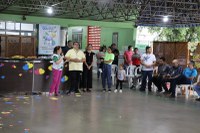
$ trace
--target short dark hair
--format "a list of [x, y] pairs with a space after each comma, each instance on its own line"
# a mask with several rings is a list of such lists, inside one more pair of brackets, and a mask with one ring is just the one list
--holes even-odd
[[53, 53], [56, 54], [57, 54], [57, 52], [61, 47], [62, 46], [58, 46], [54, 47]]
[[146, 46], [146, 53], [147, 51], [147, 50], [151, 48], [150, 46]]
[[191, 64], [194, 66], [195, 66], [195, 62], [192, 60], [188, 63]]
[[99, 50], [100, 50], [101, 53], [105, 48], [106, 50], [106, 46], [104, 45], [102, 46], [101, 46]]
[[112, 47], [111, 46], [107, 47], [110, 48], [112, 51]]
[[111, 47], [112, 47], [117, 44], [113, 43], [112, 42]]
[[128, 47], [128, 51], [129, 50], [134, 46], [129, 45]]
[[165, 63], [166, 59], [165, 57], [164, 57], [160, 57], [160, 60], [163, 60]]
[[139, 49], [137, 48], [137, 46], [135, 49], [134, 47], [134, 51]]
[[72, 40], [68, 40], [67, 44], [68, 42], [68, 45], [71, 41], [72, 43]]
[[73, 46], [75, 43], [78, 43], [80, 46], [79, 42], [73, 42]]

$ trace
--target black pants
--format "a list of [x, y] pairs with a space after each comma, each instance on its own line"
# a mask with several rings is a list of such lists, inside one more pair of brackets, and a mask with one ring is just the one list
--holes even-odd
[[92, 88], [92, 71], [93, 67], [92, 69], [91, 67], [89, 71], [88, 69], [85, 65], [83, 68], [85, 69], [83, 69], [82, 78], [82, 86], [81, 84], [82, 88], [88, 88], [86, 89]]
[[162, 90], [163, 87], [165, 91], [169, 91], [168, 90], [166, 86], [166, 84], [162, 76], [157, 76], [159, 77], [154, 77], [153, 76], [152, 81], [158, 89], [159, 92], [163, 91]]
[[117, 79], [117, 80], [116, 88], [117, 90], [120, 83], [120, 88], [122, 91], [123, 80], [121, 80]]
[[169, 90], [172, 94], [172, 96], [175, 96], [176, 86], [176, 85], [183, 84], [191, 84], [191, 80], [187, 78], [183, 75], [179, 76], [179, 77], [174, 79], [170, 79], [166, 80], [166, 82], [170, 82], [170, 90]]
[[80, 77], [81, 71], [70, 71], [70, 76], [71, 86], [69, 92], [75, 92], [75, 93], [79, 92], [78, 88], [79, 90], [79, 83], [80, 85], [79, 81], [80, 83]]

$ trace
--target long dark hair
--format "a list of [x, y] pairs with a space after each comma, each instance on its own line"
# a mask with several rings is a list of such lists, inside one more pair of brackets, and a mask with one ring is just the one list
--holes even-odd
[[57, 51], [62, 47], [60, 46], [56, 46], [53, 51], [54, 54], [57, 54]]

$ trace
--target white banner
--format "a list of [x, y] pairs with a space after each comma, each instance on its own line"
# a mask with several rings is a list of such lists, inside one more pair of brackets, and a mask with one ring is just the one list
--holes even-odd
[[56, 25], [52, 25], [40, 24], [39, 27], [39, 43], [38, 54], [41, 55], [49, 55], [53, 54], [53, 51], [54, 47], [60, 45], [60, 26]]

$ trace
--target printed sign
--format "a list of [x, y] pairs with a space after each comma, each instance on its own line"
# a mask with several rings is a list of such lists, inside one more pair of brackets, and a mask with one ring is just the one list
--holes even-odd
[[49, 55], [53, 54], [53, 51], [54, 47], [60, 45], [60, 26], [56, 25], [52, 25], [40, 24], [39, 27], [39, 46], [38, 51], [39, 49], [38, 54], [41, 55]]

